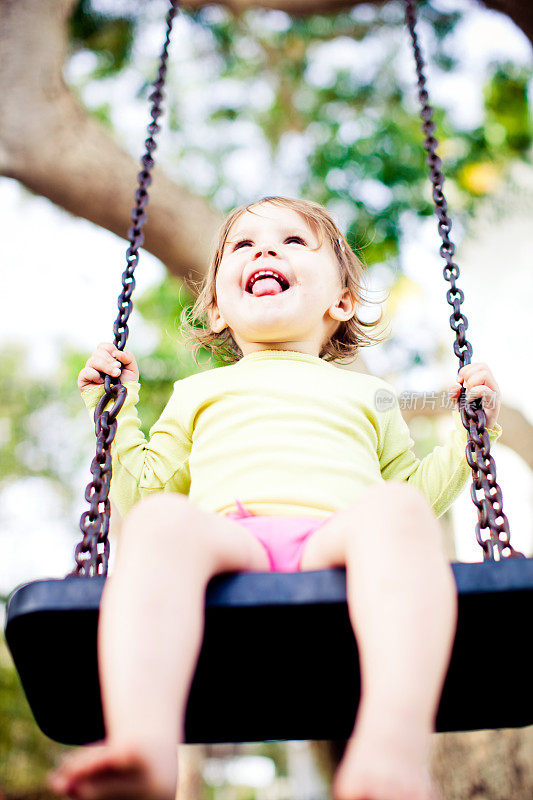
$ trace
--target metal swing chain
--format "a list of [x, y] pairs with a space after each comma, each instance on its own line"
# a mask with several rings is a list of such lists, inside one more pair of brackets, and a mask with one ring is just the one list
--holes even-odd
[[[105, 392], [95, 408], [96, 455], [91, 464], [92, 481], [86, 487], [85, 498], [90, 504], [90, 509], [81, 515], [80, 526], [83, 536], [82, 540], [75, 548], [76, 567], [69, 575], [84, 576], [107, 575], [109, 552], [108, 538], [110, 514], [109, 492], [112, 474], [111, 446], [117, 430], [117, 416], [126, 399], [127, 391], [120, 379], [104, 375]], [[152, 104], [150, 114], [152, 121], [147, 128], [149, 136], [145, 141], [146, 152], [141, 160], [143, 168], [138, 174], [138, 187], [135, 193], [135, 206], [131, 212], [132, 226], [128, 232], [129, 247], [126, 252], [127, 267], [122, 276], [122, 290], [118, 299], [119, 314], [114, 324], [114, 344], [117, 349], [124, 350], [129, 331], [127, 323], [133, 307], [130, 299], [135, 287], [134, 271], [139, 259], [138, 249], [144, 242], [143, 226], [146, 219], [146, 207], [149, 201], [148, 188], [152, 181], [150, 172], [154, 164], [152, 153], [157, 147], [154, 137], [160, 129], [157, 120], [162, 115], [161, 105], [167, 68], [168, 52], [173, 20], [179, 4], [178, 0], [169, 0], [170, 8], [166, 17], [166, 36], [160, 59], [158, 74], [149, 98]], [[109, 410], [104, 410], [109, 401], [114, 399], [114, 406]]]
[[[483, 560], [495, 560], [495, 549], [500, 559], [508, 557], [525, 557], [511, 546], [509, 524], [503, 509], [502, 491], [496, 480], [496, 466], [490, 452], [490, 439], [485, 427], [486, 419], [481, 400], [477, 398], [470, 403], [466, 401], [466, 391], [463, 384], [458, 403], [462, 423], [468, 434], [466, 457], [473, 474], [473, 481], [470, 492], [478, 513], [478, 520], [475, 531], [477, 540], [483, 551]], [[441, 171], [442, 161], [435, 153], [439, 143], [433, 135], [435, 124], [432, 119], [433, 109], [428, 103], [424, 65], [415, 29], [416, 19], [415, 3], [411, 0], [404, 0], [406, 8], [406, 22], [411, 35], [418, 80], [418, 94], [421, 106], [422, 129], [426, 137], [424, 147], [427, 152], [427, 162], [430, 168], [430, 178], [433, 185], [433, 197], [436, 214], [439, 220], [438, 228], [442, 241], [440, 252], [447, 265], [443, 271], [444, 277], [452, 286], [446, 293], [447, 301], [455, 310], [450, 319], [450, 325], [456, 334], [454, 351], [460, 362], [460, 368], [471, 363], [472, 347], [465, 336], [469, 322], [460, 309], [465, 295], [456, 285], [455, 280], [460, 276], [459, 267], [452, 261], [455, 247], [449, 237], [452, 224], [447, 214], [447, 204], [442, 189], [444, 177]], [[484, 539], [481, 532], [484, 528], [489, 528], [489, 537]], [[478, 498], [476, 493], [483, 489], [484, 497]]]

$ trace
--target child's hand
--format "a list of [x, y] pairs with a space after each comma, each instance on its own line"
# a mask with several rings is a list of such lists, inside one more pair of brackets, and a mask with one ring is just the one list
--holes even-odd
[[501, 405], [500, 391], [492, 373], [486, 364], [479, 362], [466, 365], [459, 370], [456, 384], [449, 389], [449, 396], [458, 400], [462, 382], [466, 389], [466, 399], [470, 401], [476, 398], [482, 398], [482, 407], [486, 416], [486, 428], [493, 427], [497, 420]]
[[135, 358], [131, 353], [119, 351], [110, 343], [100, 343], [96, 349], [87, 361], [85, 366], [79, 373], [77, 385], [81, 392], [91, 387], [104, 384], [104, 380], [99, 372], [115, 377], [120, 377], [122, 383], [129, 381], [139, 381], [139, 372]]

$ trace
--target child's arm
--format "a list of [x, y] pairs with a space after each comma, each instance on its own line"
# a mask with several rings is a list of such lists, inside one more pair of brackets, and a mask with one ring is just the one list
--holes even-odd
[[[465, 455], [467, 435], [458, 412], [452, 411], [454, 426], [445, 444], [435, 447], [433, 451], [422, 459], [417, 458], [412, 450], [414, 443], [406, 423], [402, 416], [397, 402], [384, 416], [381, 428], [379, 458], [382, 477], [386, 479], [404, 480], [420, 489], [429, 501], [437, 517], [442, 516], [460, 494], [473, 475]], [[502, 435], [502, 427], [496, 421], [493, 426], [487, 429], [491, 445]]]
[[[189, 458], [192, 442], [180, 423], [177, 396], [177, 387], [181, 382], [176, 382], [174, 392], [158, 420], [150, 429], [148, 442], [140, 429], [140, 422], [136, 408], [139, 397], [140, 385], [138, 381], [129, 381], [124, 384], [127, 390], [126, 400], [117, 417], [117, 430], [111, 449], [113, 471], [110, 491], [110, 495], [123, 517], [136, 502], [146, 495], [158, 491], [174, 491], [187, 495], [190, 488]], [[92, 386], [81, 394], [94, 424], [94, 409], [104, 393], [104, 386]], [[112, 408], [112, 399], [105, 408]]]

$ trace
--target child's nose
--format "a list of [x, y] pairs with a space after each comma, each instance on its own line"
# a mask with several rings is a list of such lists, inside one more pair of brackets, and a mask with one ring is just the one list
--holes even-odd
[[263, 255], [267, 255], [276, 256], [278, 251], [272, 246], [261, 246], [256, 249], [254, 256], [254, 260]]

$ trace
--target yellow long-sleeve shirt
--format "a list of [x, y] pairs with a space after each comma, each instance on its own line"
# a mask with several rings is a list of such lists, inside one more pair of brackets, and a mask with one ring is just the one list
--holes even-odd
[[[446, 442], [421, 460], [412, 452], [413, 441], [401, 413], [394, 387], [380, 378], [342, 369], [317, 357], [295, 351], [265, 350], [247, 355], [234, 364], [194, 374], [175, 383], [174, 390], [158, 421], [151, 427], [148, 442], [142, 433], [136, 409], [140, 386], [138, 382], [127, 382], [128, 397], [118, 416], [117, 434], [112, 446], [113, 472], [110, 495], [123, 516], [141, 497], [160, 490], [187, 494], [192, 502], [204, 510], [224, 514], [235, 511], [237, 498], [253, 513], [263, 515], [327, 516], [349, 505], [369, 485], [388, 479], [406, 481], [421, 490], [439, 518], [451, 505], [472, 475], [465, 456], [467, 436], [457, 411], [452, 411], [455, 425]], [[93, 420], [95, 406], [104, 392], [103, 385], [84, 391], [82, 396]], [[488, 432], [492, 444], [503, 431], [497, 422]]]

